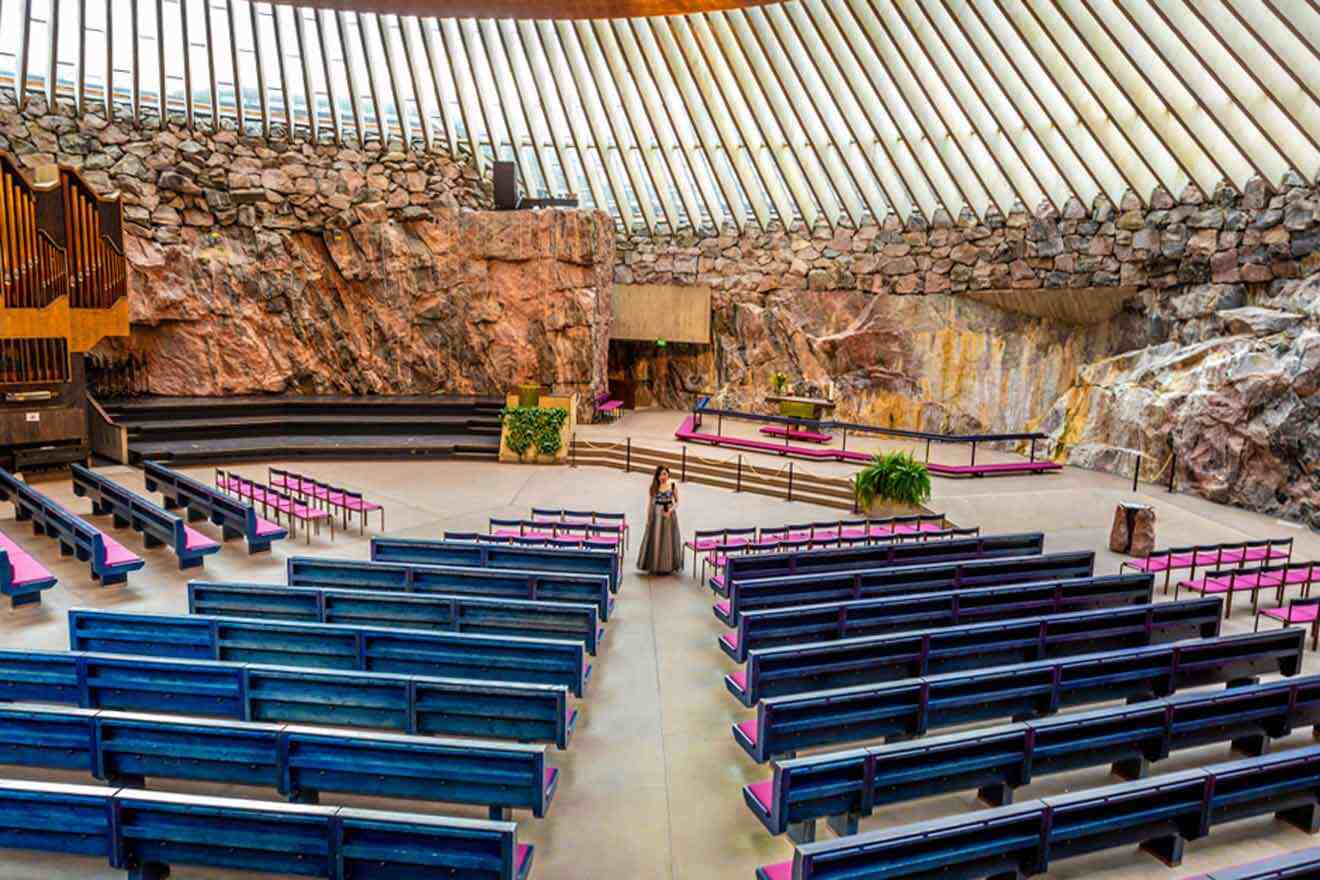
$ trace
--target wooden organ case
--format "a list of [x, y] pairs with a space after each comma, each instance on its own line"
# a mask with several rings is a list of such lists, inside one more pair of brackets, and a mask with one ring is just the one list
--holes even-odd
[[89, 450], [87, 399], [83, 355], [105, 337], [128, 335], [127, 268], [123, 250], [122, 208], [118, 195], [98, 196], [74, 169], [44, 165], [32, 175], [19, 168], [10, 156], [0, 152], [0, 466], [16, 469], [86, 460]]

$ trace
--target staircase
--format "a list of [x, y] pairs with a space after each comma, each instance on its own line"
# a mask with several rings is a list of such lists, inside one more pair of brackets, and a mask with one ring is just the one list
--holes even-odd
[[498, 457], [502, 398], [463, 396], [337, 397], [319, 396], [252, 396], [220, 398], [177, 398], [155, 397], [102, 402], [107, 418], [126, 432], [129, 462], [153, 459], [178, 463], [299, 458], [333, 459], [435, 457]]

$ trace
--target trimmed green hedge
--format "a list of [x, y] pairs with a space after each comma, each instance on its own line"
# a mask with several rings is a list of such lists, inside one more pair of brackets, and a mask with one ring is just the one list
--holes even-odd
[[507, 432], [507, 444], [511, 451], [520, 456], [534, 446], [539, 454], [554, 456], [562, 447], [561, 430], [568, 417], [567, 409], [518, 406], [504, 408], [501, 413]]

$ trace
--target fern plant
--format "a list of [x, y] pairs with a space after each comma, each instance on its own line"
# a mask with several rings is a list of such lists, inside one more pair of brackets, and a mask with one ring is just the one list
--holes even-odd
[[534, 446], [540, 454], [554, 456], [562, 446], [561, 430], [568, 416], [567, 410], [558, 407], [548, 408], [519, 406], [503, 409], [501, 414], [507, 427], [506, 442], [509, 449], [519, 456]]
[[854, 477], [854, 490], [860, 507], [865, 510], [877, 501], [916, 507], [922, 505], [931, 498], [931, 484], [929, 471], [925, 463], [918, 461], [908, 452], [877, 453]]

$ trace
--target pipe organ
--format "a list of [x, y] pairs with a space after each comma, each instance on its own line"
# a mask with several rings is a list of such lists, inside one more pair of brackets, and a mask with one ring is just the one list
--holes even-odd
[[8, 155], [0, 152], [0, 466], [47, 465], [85, 459], [88, 453], [87, 399], [82, 355], [107, 336], [128, 336], [127, 266], [123, 250], [122, 207], [118, 194], [97, 195], [73, 168], [46, 165], [29, 174]]

